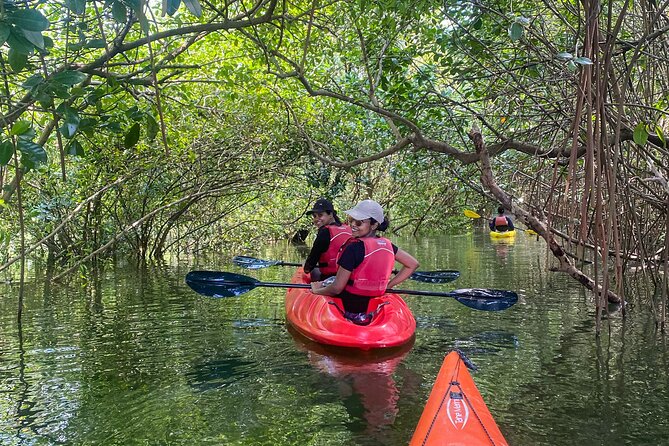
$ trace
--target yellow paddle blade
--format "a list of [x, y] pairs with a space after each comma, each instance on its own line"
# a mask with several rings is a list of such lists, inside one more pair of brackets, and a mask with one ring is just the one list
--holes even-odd
[[475, 219], [480, 218], [482, 217], [477, 213], [471, 210], [465, 209], [464, 211], [464, 215], [467, 217]]
[[537, 234], [534, 230], [530, 229], [526, 229], [525, 232], [530, 235], [537, 235]]

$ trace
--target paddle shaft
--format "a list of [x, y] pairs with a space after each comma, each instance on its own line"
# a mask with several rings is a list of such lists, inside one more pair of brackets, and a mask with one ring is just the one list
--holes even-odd
[[[300, 263], [290, 262], [278, 261], [272, 261], [272, 264], [266, 266], [284, 266], [297, 267], [304, 266]], [[433, 271], [417, 271], [414, 273], [417, 277], [418, 276], [434, 273]], [[392, 273], [396, 274], [400, 271], [396, 270], [393, 270]], [[456, 273], [456, 271], [453, 272]]]
[[[282, 283], [272, 282], [246, 282], [224, 281], [225, 285], [235, 286], [233, 285], [247, 286], [252, 288], [255, 287], [282, 288], [292, 288], [311, 289], [311, 284], [305, 284]], [[394, 289], [389, 289], [385, 292], [390, 293], [424, 296], [451, 297], [463, 297], [462, 293], [445, 292], [412, 290]], [[474, 292], [472, 297], [476, 297]]]

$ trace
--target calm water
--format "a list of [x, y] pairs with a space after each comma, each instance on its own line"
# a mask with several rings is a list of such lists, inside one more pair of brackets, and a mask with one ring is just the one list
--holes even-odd
[[[522, 296], [516, 306], [501, 312], [474, 311], [449, 298], [407, 296], [419, 326], [413, 346], [377, 355], [328, 350], [300, 339], [285, 327], [282, 289], [259, 288], [235, 299], [210, 299], [196, 295], [184, 284], [183, 277], [191, 268], [237, 271], [268, 281], [288, 281], [293, 270], [284, 266], [245, 272], [217, 258], [138, 270], [123, 264], [81, 287], [47, 286], [38, 279], [27, 284], [23, 325], [18, 327], [15, 320], [17, 285], [0, 285], [0, 443], [4, 445], [98, 444], [109, 445], [404, 445], [410, 439], [445, 353], [456, 346], [467, 353], [480, 370], [472, 375], [501, 429], [511, 445], [666, 445], [669, 438], [669, 356], [665, 338], [656, 332], [651, 318], [632, 305], [624, 324], [619, 313], [610, 314], [611, 327], [599, 341], [595, 337], [591, 297], [570, 279], [548, 271], [544, 245], [521, 233], [513, 244], [494, 244], [484, 232], [461, 236], [397, 241], [421, 261], [423, 269], [458, 269], [463, 273], [458, 281], [444, 286], [405, 282], [403, 288], [449, 290], [454, 288], [481, 287], [515, 290]], [[297, 262], [304, 256], [293, 247], [281, 245], [242, 254]]]

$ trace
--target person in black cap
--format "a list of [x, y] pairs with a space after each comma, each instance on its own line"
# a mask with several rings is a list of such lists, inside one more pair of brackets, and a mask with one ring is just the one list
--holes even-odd
[[331, 202], [324, 198], [320, 198], [314, 204], [311, 210], [307, 211], [305, 215], [311, 215], [313, 219], [313, 224], [319, 229], [311, 250], [304, 264], [304, 272], [309, 273], [312, 281], [318, 281], [335, 275], [337, 270], [337, 265], [336, 258], [340, 248], [351, 236], [351, 228], [347, 225], [341, 222]]
[[[388, 238], [377, 236], [377, 231], [386, 231], [389, 223], [380, 204], [373, 200], [364, 200], [345, 212], [348, 216], [353, 235], [343, 247], [337, 262], [339, 266], [333, 283], [325, 285], [321, 282], [311, 282], [312, 293], [320, 295], [337, 296], [342, 299], [344, 316], [359, 325], [367, 325], [377, 310], [368, 308], [371, 298], [383, 295], [386, 291], [403, 282], [418, 268], [419, 262], [413, 256], [396, 246]], [[392, 278], [394, 262], [400, 263], [402, 267]]]

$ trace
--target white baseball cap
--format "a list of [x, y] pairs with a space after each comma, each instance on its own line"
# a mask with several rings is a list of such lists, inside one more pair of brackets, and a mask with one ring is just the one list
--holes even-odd
[[370, 218], [373, 218], [376, 222], [381, 223], [384, 221], [384, 215], [383, 210], [380, 204], [373, 200], [362, 200], [353, 208], [345, 211], [346, 214], [357, 220], [362, 220]]

